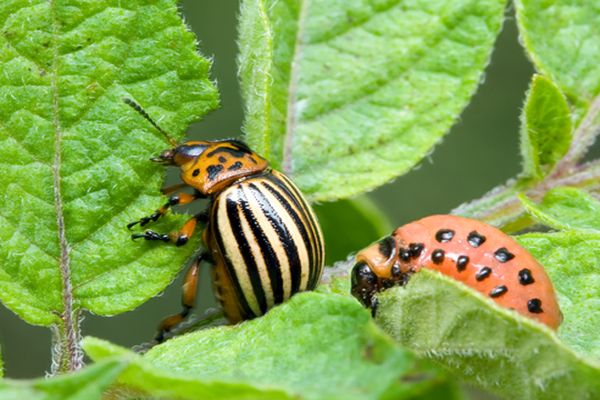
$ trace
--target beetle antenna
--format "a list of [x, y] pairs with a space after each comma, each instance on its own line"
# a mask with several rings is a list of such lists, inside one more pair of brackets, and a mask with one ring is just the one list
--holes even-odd
[[161, 133], [162, 133], [170, 144], [175, 147], [178, 145], [178, 142], [175, 140], [155, 122], [142, 107], [142, 106], [137, 103], [133, 100], [129, 98], [123, 98], [124, 102], [135, 110], [143, 117], [149, 122]]

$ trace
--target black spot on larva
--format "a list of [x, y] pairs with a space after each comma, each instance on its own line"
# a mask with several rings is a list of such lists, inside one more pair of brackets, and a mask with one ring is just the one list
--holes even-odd
[[506, 286], [504, 285], [500, 285], [495, 287], [489, 292], [490, 297], [494, 298], [499, 297], [506, 293], [508, 290]]
[[507, 262], [511, 260], [515, 257], [514, 254], [510, 253], [505, 247], [503, 247], [499, 249], [494, 253], [495, 258], [500, 262], [503, 263]]
[[537, 298], [534, 298], [529, 300], [527, 304], [528, 310], [529, 312], [534, 313], [542, 313], [543, 311], [542, 307], [541, 306], [541, 300]]
[[395, 247], [395, 241], [391, 236], [387, 236], [379, 241], [378, 246], [379, 251], [381, 255], [385, 257], [386, 259], [390, 258], [392, 254]]
[[441, 243], [447, 242], [451, 241], [454, 236], [455, 232], [453, 230], [447, 229], [439, 229], [435, 235], [436, 240]]
[[219, 160], [220, 163], [224, 163], [228, 160], [223, 156], [219, 156], [218, 160]]
[[217, 164], [219, 165], [211, 165], [207, 167], [208, 179], [210, 180], [214, 180], [220, 171], [221, 172], [223, 169], [223, 165]]
[[413, 243], [409, 244], [409, 250], [411, 257], [419, 257], [424, 248], [424, 244], [422, 243]]
[[397, 278], [401, 276], [401, 270], [399, 266], [397, 265], [393, 265], [391, 269], [391, 275], [396, 278]]
[[239, 161], [236, 162], [230, 166], [228, 168], [229, 171], [233, 171], [237, 170], [241, 168], [243, 164]]
[[256, 159], [251, 156], [249, 158], [254, 164], [258, 164], [257, 163]]
[[445, 252], [441, 249], [435, 249], [432, 253], [431, 257], [432, 261], [436, 264], [439, 264], [443, 262], [445, 257]]
[[192, 173], [192, 177], [193, 176], [195, 177], [199, 175], [200, 171], [199, 169], [194, 169]]
[[522, 285], [528, 285], [534, 283], [535, 281], [529, 269], [525, 268], [526, 269], [523, 269], [518, 272], [519, 282]]
[[464, 271], [469, 261], [469, 257], [464, 255], [462, 255], [457, 258], [456, 265], [458, 271]]
[[480, 234], [476, 231], [473, 231], [468, 234], [467, 240], [472, 247], [476, 248], [480, 246], [486, 241], [486, 237]]
[[405, 248], [400, 248], [399, 253], [399, 257], [401, 260], [406, 262], [410, 260], [411, 258], [411, 254], [409, 249]]
[[477, 281], [482, 281], [490, 275], [492, 271], [491, 268], [490, 268], [486, 266], [482, 268], [477, 272], [475, 277]]

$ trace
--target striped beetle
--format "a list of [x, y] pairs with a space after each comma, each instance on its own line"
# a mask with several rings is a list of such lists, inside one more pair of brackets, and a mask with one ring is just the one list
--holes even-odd
[[[169, 140], [173, 147], [151, 160], [167, 166], [179, 166], [183, 183], [163, 189], [163, 193], [171, 195], [167, 203], [149, 216], [128, 224], [129, 229], [138, 224], [142, 226], [161, 218], [171, 206], [188, 204], [197, 199], [209, 198], [208, 208], [189, 219], [179, 231], [163, 234], [148, 230], [143, 233], [132, 234], [132, 238], [166, 242], [180, 246], [187, 243], [198, 223], [205, 225], [202, 238], [206, 248], [190, 266], [184, 280], [182, 301], [183, 309], [180, 313], [166, 318], [161, 322], [156, 340], [163, 341], [166, 333], [185, 319], [195, 303], [199, 265], [203, 261], [213, 264], [213, 289], [227, 319], [233, 323], [262, 315], [275, 305], [282, 303], [297, 292], [314, 289], [320, 281], [324, 263], [324, 243], [316, 217], [298, 189], [285, 175], [270, 168], [267, 161], [238, 140], [204, 141], [190, 141], [179, 145], [150, 118], [141, 106], [129, 99], [125, 99], [126, 103], [135, 109]], [[194, 188], [194, 194], [173, 192], [186, 187]]]

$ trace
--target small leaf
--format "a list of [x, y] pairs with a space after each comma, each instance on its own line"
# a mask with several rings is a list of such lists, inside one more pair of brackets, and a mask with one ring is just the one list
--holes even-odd
[[305, 1], [246, 0], [242, 2], [239, 30], [241, 87], [246, 109], [244, 130], [249, 143], [295, 180], [304, 192], [313, 200], [330, 200], [349, 197], [376, 187], [406, 172], [422, 159], [450, 128], [476, 89], [502, 23], [505, 0], [480, 0], [400, 2], [396, 1]]
[[0, 380], [0, 398], [7, 400], [88, 400], [101, 399], [103, 393], [124, 369], [127, 364], [125, 361], [110, 358], [92, 365], [79, 372], [48, 379], [39, 379], [27, 381]]
[[319, 204], [314, 206], [324, 237], [326, 245], [326, 265], [331, 265], [336, 261], [343, 260], [352, 252], [362, 248], [383, 236], [390, 233], [392, 229], [388, 220], [378, 207], [365, 195], [354, 199], [341, 200], [336, 202]]
[[[441, 383], [439, 373], [433, 369], [414, 379], [415, 361], [408, 352], [398, 347], [373, 324], [367, 311], [351, 297], [311, 292], [296, 295], [289, 301], [275, 308], [263, 317], [232, 327], [221, 327], [196, 332], [173, 339], [150, 350], [143, 358], [133, 360], [135, 365], [166, 377], [172, 376], [213, 385], [203, 391], [205, 398], [216, 398], [217, 394], [235, 396], [233, 383], [263, 390], [268, 389], [295, 398], [314, 399], [329, 398], [360, 399], [379, 398], [385, 393], [395, 393], [397, 399], [411, 398], [413, 389], [417, 387], [424, 392], [424, 384], [437, 386]], [[121, 351], [97, 339], [87, 338], [84, 344], [87, 353], [95, 360]], [[121, 382], [145, 391], [148, 377], [126, 374]], [[149, 395], [159, 395], [149, 389]]]
[[[217, 106], [217, 92], [208, 77], [210, 62], [198, 55], [195, 38], [181, 21], [175, 0], [127, 1], [32, 0], [4, 2], [0, 9], [0, 23], [3, 27], [0, 39], [0, 112], [3, 173], [0, 179], [0, 242], [0, 300], [29, 323], [43, 325], [62, 323], [61, 314], [84, 308], [101, 315], [111, 315], [132, 309], [164, 289], [194, 249], [193, 242], [184, 249], [130, 241], [126, 224], [152, 212], [165, 201], [158, 191], [163, 179], [163, 169], [147, 160], [169, 145], [150, 124], [123, 102], [124, 96], [137, 100], [167, 130], [180, 139], [187, 124]], [[152, 227], [159, 231], [169, 230], [185, 218], [181, 216]]]
[[559, 336], [561, 340], [579, 353], [581, 357], [594, 358], [600, 366], [600, 292], [600, 232], [588, 232], [566, 231], [549, 234], [529, 234], [516, 237], [518, 241], [528, 249], [545, 267], [558, 293], [560, 306], [564, 316], [564, 320], [559, 329]]
[[556, 0], [541, 1], [537, 0], [516, 0], [516, 13], [523, 44], [537, 69], [556, 83], [572, 102], [579, 107], [585, 108], [600, 92], [600, 14], [596, 1], [585, 1], [567, 2]]
[[550, 173], [555, 165], [567, 152], [571, 143], [572, 135], [572, 128], [570, 110], [565, 98], [557, 87], [548, 79], [540, 75], [534, 75], [527, 97], [521, 123], [521, 149], [524, 161], [524, 176], [540, 179]]
[[600, 12], [595, 1], [584, 1], [568, 2], [556, 0], [543, 1], [537, 0], [516, 0], [516, 14], [522, 41], [526, 50], [539, 72], [551, 79], [562, 91], [574, 106], [574, 117], [577, 129], [574, 134], [572, 145], [562, 163], [574, 164], [581, 160], [595, 140], [600, 129]]
[[525, 196], [521, 196], [520, 198], [527, 212], [536, 220], [545, 225], [555, 229], [592, 230], [600, 233], [600, 202], [585, 191], [575, 188], [564, 187], [552, 189], [548, 192], [541, 203], [537, 204]]
[[417, 354], [429, 357], [445, 366], [461, 378], [507, 398], [538, 399], [558, 399], [571, 398], [592, 399], [600, 396], [600, 363], [579, 356], [563, 343], [546, 327], [516, 313], [499, 307], [462, 283], [430, 270], [423, 269], [411, 279], [405, 288], [392, 288], [380, 294], [377, 322], [400, 343], [414, 350]]

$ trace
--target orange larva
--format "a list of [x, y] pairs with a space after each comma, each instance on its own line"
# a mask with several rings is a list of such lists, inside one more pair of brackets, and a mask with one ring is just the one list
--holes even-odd
[[511, 237], [496, 228], [476, 220], [448, 215], [433, 215], [397, 228], [393, 233], [358, 253], [352, 273], [352, 292], [365, 306], [376, 307], [376, 293], [390, 286], [406, 283], [412, 273], [419, 271], [422, 267], [433, 269], [462, 282], [494, 300], [499, 305], [512, 309], [525, 316], [536, 320], [554, 329], [558, 327], [562, 318], [552, 283], [540, 263]]

